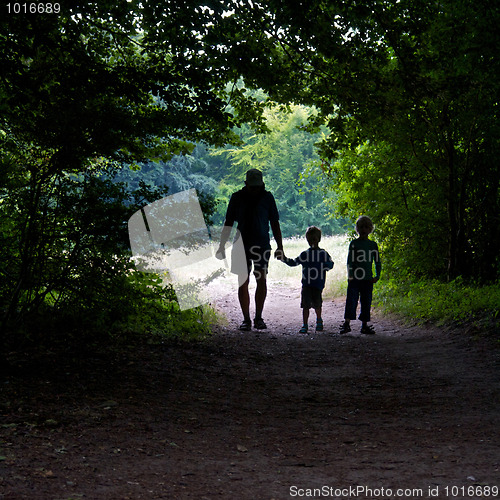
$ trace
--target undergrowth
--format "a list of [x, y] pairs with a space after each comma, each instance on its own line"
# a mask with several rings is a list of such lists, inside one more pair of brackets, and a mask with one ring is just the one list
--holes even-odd
[[127, 276], [122, 280], [120, 291], [116, 286], [106, 294], [96, 294], [91, 298], [83, 299], [59, 309], [50, 303], [46, 303], [34, 314], [24, 317], [22, 321], [10, 328], [4, 336], [0, 351], [29, 351], [33, 349], [73, 349], [84, 350], [107, 345], [111, 348], [123, 344], [135, 344], [137, 340], [153, 343], [160, 343], [168, 339], [187, 341], [204, 339], [212, 334], [215, 326], [223, 321], [215, 310], [208, 306], [201, 306], [187, 310], [181, 310], [171, 286], [163, 286], [161, 276], [136, 272]]
[[128, 314], [124, 315], [122, 320], [114, 324], [115, 335], [146, 335], [152, 343], [167, 338], [174, 338], [182, 340], [200, 340], [212, 334], [214, 325], [220, 323], [221, 319], [216, 311], [208, 305], [203, 305], [187, 310], [181, 310], [175, 297], [175, 293], [171, 285], [165, 286], [161, 276], [155, 275], [141, 275], [138, 283], [134, 282], [134, 287], [142, 292], [129, 305]]
[[374, 304], [383, 311], [394, 313], [414, 323], [423, 323], [429, 320], [439, 325], [450, 324], [497, 324], [500, 317], [500, 283], [482, 286], [467, 284], [460, 277], [451, 282], [441, 282], [437, 280], [427, 280], [413, 281], [407, 277], [403, 279], [381, 279], [376, 285], [376, 291], [374, 295]]

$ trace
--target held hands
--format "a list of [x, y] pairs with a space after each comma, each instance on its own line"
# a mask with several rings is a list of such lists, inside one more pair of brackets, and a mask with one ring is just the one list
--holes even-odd
[[[226, 257], [225, 247], [222, 244], [217, 250], [215, 254], [216, 258], [220, 260], [224, 260]], [[285, 255], [283, 249], [281, 248], [277, 248], [274, 254], [275, 258], [281, 261], [285, 260]]]
[[282, 261], [285, 259], [285, 255], [283, 249], [284, 248], [277, 248], [274, 254], [274, 257], [279, 260]]

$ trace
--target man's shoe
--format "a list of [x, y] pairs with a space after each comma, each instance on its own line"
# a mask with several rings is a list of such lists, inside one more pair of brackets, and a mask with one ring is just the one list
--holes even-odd
[[249, 318], [248, 320], [244, 320], [239, 327], [239, 330], [242, 331], [250, 331], [251, 329], [251, 321]]
[[255, 318], [254, 321], [254, 328], [259, 329], [257, 330], [267, 329], [267, 325], [266, 324], [262, 318]]

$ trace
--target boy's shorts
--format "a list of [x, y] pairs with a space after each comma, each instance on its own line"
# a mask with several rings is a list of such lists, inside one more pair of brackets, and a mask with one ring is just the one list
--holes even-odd
[[311, 309], [309, 308], [318, 309], [322, 306], [322, 290], [312, 287], [307, 286], [303, 286], [301, 294], [301, 308], [306, 309]]

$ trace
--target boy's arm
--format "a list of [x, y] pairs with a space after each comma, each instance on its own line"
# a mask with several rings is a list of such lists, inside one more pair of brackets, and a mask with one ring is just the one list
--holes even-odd
[[379, 245], [375, 244], [376, 246], [375, 265], [375, 269], [376, 273], [375, 280], [379, 281], [378, 280], [380, 279], [381, 271], [382, 267], [380, 257], [378, 246]]
[[294, 266], [302, 265], [304, 261], [304, 252], [302, 252], [299, 256], [293, 259], [291, 258], [286, 257], [284, 253], [283, 252], [283, 257], [282, 261], [286, 264], [291, 267], [296, 267]]
[[283, 253], [283, 257], [282, 262], [283, 262], [288, 265], [288, 266], [293, 267], [297, 266], [301, 264], [300, 259], [300, 257], [293, 259], [286, 257]]
[[324, 268], [329, 270], [333, 269], [334, 265], [333, 259], [331, 257], [328, 252], [325, 251], [325, 255], [326, 259], [325, 263], [323, 264]]
[[354, 245], [352, 241], [351, 241], [350, 245], [349, 243], [347, 262], [347, 275], [349, 280], [353, 279], [353, 259]]

